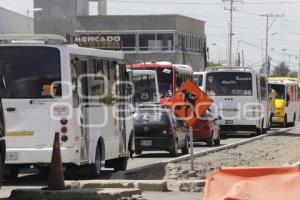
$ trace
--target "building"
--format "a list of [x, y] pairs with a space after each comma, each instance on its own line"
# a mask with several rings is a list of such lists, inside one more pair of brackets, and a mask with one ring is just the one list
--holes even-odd
[[[107, 15], [106, 1], [102, 0], [66, 0], [62, 1], [58, 0], [35, 0], [33, 5], [37, 8], [43, 8], [43, 12], [35, 13], [35, 29], [36, 33], [53, 33], [65, 36], [71, 36], [70, 40], [81, 46], [108, 49], [120, 49], [124, 51], [127, 59], [132, 63], [143, 61], [169, 61], [174, 63], [191, 65], [197, 71], [203, 69], [205, 64], [206, 50], [205, 22], [200, 20], [180, 15], [173, 14], [165, 15]], [[96, 13], [92, 13], [91, 9], [95, 9], [96, 6]]]
[[0, 7], [0, 34], [30, 34], [34, 33], [34, 22], [33, 18], [20, 14], [4, 8]]

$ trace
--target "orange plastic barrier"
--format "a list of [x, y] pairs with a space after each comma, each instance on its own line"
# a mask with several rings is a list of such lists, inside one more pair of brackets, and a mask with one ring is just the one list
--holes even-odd
[[206, 185], [204, 191], [204, 200], [300, 200], [300, 167], [266, 167], [264, 168], [222, 168], [217, 172], [209, 175], [206, 181]]

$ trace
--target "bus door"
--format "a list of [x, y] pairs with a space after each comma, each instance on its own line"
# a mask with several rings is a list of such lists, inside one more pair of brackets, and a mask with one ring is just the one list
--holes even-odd
[[[87, 124], [88, 126], [88, 109], [87, 111], [88, 106], [86, 104], [88, 103], [88, 99], [83, 97], [88, 95], [88, 89], [87, 78], [83, 76], [87, 74], [87, 72], [88, 60], [79, 60], [76, 64], [76, 66], [71, 66], [76, 68], [72, 69], [73, 77], [73, 81], [76, 86], [76, 90], [73, 95], [75, 100], [74, 103], [74, 107], [81, 109], [80, 111], [79, 109], [79, 121], [77, 117], [76, 122], [76, 123], [80, 122], [79, 123], [81, 138], [80, 136], [81, 150], [81, 160], [87, 160], [88, 156], [88, 142], [89, 140]], [[86, 106], [81, 106], [84, 105]]]

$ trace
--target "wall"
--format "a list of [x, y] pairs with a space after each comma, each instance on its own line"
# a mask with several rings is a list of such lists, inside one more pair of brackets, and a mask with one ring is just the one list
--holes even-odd
[[0, 34], [30, 34], [34, 33], [34, 25], [33, 18], [25, 16], [9, 10], [0, 7]]

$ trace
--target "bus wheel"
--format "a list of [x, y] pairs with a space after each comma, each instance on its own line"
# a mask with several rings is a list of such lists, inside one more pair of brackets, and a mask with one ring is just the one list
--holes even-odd
[[262, 125], [262, 134], [266, 134], [268, 130], [269, 124], [267, 128], [264, 128], [264, 120], [263, 118]]
[[3, 176], [5, 180], [13, 181], [17, 181], [16, 180], [18, 177], [19, 171], [20, 169], [18, 167], [14, 166], [6, 166], [6, 168]]
[[120, 157], [122, 158], [115, 159], [113, 163], [113, 167], [115, 172], [120, 171], [126, 171], [128, 160], [130, 158], [126, 157]]
[[291, 124], [292, 127], [294, 127], [296, 123], [296, 114], [294, 112], [293, 121]]
[[287, 115], [284, 116], [284, 121], [282, 125], [284, 127], [288, 127], [287, 119]]
[[2, 158], [2, 156], [3, 158], [2, 153], [0, 153], [0, 181], [2, 182], [4, 178], [5, 165]]
[[100, 178], [101, 174], [102, 160], [101, 150], [101, 146], [98, 144], [96, 149], [95, 158], [95, 163], [90, 165], [90, 171], [92, 178]]

